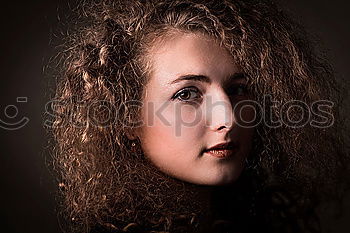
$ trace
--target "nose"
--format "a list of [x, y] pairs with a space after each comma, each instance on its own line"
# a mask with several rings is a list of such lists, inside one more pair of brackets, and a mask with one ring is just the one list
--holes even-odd
[[206, 122], [210, 129], [210, 130], [218, 132], [226, 132], [231, 130], [234, 125], [235, 121], [234, 116], [232, 104], [229, 98], [226, 93], [222, 90], [217, 91], [212, 95], [208, 95], [206, 103]]

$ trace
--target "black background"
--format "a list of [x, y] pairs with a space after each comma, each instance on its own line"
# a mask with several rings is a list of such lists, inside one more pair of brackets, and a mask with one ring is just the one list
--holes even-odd
[[[54, 193], [57, 185], [48, 169], [45, 161], [48, 155], [45, 151], [47, 138], [43, 124], [45, 105], [52, 95], [52, 77], [47, 73], [45, 68], [49, 61], [56, 53], [55, 46], [60, 43], [58, 32], [67, 29], [66, 17], [70, 15], [70, 7], [67, 1], [49, 1], [40, 0], [36, 1], [5, 2], [1, 3], [0, 24], [0, 57], [1, 61], [0, 96], [0, 119], [13, 124], [25, 116], [30, 120], [24, 127], [17, 130], [6, 130], [0, 128], [0, 225], [1, 232], [12, 233], [52, 233], [61, 232], [56, 215], [56, 203]], [[350, 54], [350, 29], [349, 25], [350, 17], [347, 1], [296, 0], [292, 1], [282, 0], [279, 3], [307, 28], [320, 42], [321, 47], [327, 52], [329, 58], [335, 69], [337, 77], [342, 77], [349, 80], [350, 70], [349, 66]], [[345, 211], [344, 215], [338, 221], [322, 220], [324, 225], [334, 232], [350, 232], [350, 211]], [[18, 109], [18, 115], [12, 119], [7, 118], [4, 112], [8, 105], [15, 105]], [[16, 97], [28, 97], [27, 103], [16, 103]], [[342, 205], [349, 210], [350, 200]], [[75, 6], [74, 2], [70, 1], [71, 6]]]

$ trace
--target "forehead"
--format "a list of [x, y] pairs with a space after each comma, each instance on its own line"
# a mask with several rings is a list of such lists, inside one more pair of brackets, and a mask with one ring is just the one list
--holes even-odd
[[238, 71], [238, 69], [233, 58], [225, 48], [221, 47], [219, 43], [210, 37], [201, 34], [187, 33], [176, 33], [158, 45], [154, 45], [149, 54], [149, 58], [151, 63], [151, 79], [161, 83], [170, 82], [177, 77], [181, 75], [193, 74], [198, 75], [204, 75], [210, 77], [214, 82], [216, 78], [219, 82], [224, 77], [230, 76]]

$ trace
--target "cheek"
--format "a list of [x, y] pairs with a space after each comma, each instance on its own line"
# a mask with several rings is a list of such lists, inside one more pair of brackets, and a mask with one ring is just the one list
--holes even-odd
[[247, 128], [254, 128], [255, 126], [258, 122], [256, 110], [256, 106], [252, 105], [254, 104], [246, 103], [242, 102], [237, 104], [234, 109], [234, 115], [237, 123], [240, 127]]
[[142, 140], [144, 148], [149, 154], [153, 154], [156, 149], [159, 153], [174, 153], [188, 150], [188, 148], [194, 140], [198, 141], [200, 135], [203, 135], [201, 124], [201, 116], [200, 111], [193, 106], [178, 105], [171, 103], [167, 104], [161, 106], [160, 104], [145, 108], [143, 112], [143, 119], [145, 124], [142, 128]]
[[[197, 106], [175, 102], [158, 103], [152, 102], [155, 104], [147, 104], [147, 107], [143, 111], [143, 116], [144, 128], [152, 132], [158, 136], [165, 136], [168, 138], [186, 137], [196, 133], [193, 132], [201, 128], [202, 120], [202, 113], [201, 109], [197, 104]], [[186, 131], [186, 134], [182, 133]]]
[[177, 111], [170, 106], [159, 112], [154, 117], [153, 125], [145, 125], [142, 129], [141, 139], [142, 147], [146, 157], [148, 157], [152, 162], [154, 164], [164, 172], [173, 176], [179, 177], [182, 175], [177, 172], [185, 173], [191, 169], [198, 156], [198, 147], [194, 144], [201, 141], [201, 134], [198, 125], [192, 126], [186, 126], [184, 122], [190, 123], [192, 122], [186, 120], [193, 120], [193, 112], [188, 109], [182, 109], [182, 111]]
[[254, 136], [255, 130], [255, 128], [251, 127], [245, 128], [247, 127], [238, 127], [238, 132], [237, 132], [239, 136], [239, 141], [238, 139], [241, 148], [242, 158], [247, 158], [245, 157], [249, 156], [252, 146], [252, 141]]
[[257, 107], [252, 104], [248, 104], [244, 102], [237, 104], [234, 109], [234, 114], [237, 126], [237, 135], [239, 135], [239, 139], [238, 139], [241, 146], [242, 152], [244, 155], [244, 157], [248, 155], [250, 151], [252, 146], [252, 142], [255, 130], [255, 126], [259, 123], [257, 117], [256, 112], [256, 108]]

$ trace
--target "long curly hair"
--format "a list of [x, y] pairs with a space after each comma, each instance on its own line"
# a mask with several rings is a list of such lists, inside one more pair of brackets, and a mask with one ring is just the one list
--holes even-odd
[[[277, 107], [294, 100], [300, 100], [310, 107], [315, 101], [324, 100], [330, 101], [335, 104], [326, 111], [336, 119], [330, 127], [315, 127], [309, 124], [299, 127], [282, 126], [273, 128], [261, 123], [257, 126], [252, 150], [248, 158], [246, 169], [236, 183], [229, 187], [218, 187], [210, 208], [214, 220], [210, 229], [214, 232], [220, 232], [218, 224], [224, 232], [252, 232], [255, 228], [266, 232], [282, 232], [291, 229], [296, 232], [313, 232], [319, 228], [315, 215], [310, 214], [320, 201], [338, 199], [344, 190], [344, 176], [347, 172], [348, 154], [342, 115], [340, 111], [342, 102], [342, 90], [334, 78], [332, 70], [324, 58], [316, 54], [303, 29], [282, 12], [274, 3], [266, 0], [207, 0], [103, 0], [84, 2], [78, 8], [78, 17], [75, 21], [73, 32], [69, 34], [62, 50], [58, 84], [53, 105], [55, 118], [51, 127], [54, 142], [53, 167], [57, 173], [61, 194], [62, 214], [73, 232], [120, 232], [131, 231], [150, 232], [163, 231], [178, 232], [205, 231], [206, 227], [199, 215], [207, 210], [197, 200], [199, 187], [169, 177], [155, 169], [144, 157], [139, 141], [130, 141], [126, 135], [127, 129], [135, 124], [139, 118], [139, 110], [131, 101], [142, 101], [142, 96], [152, 67], [149, 62], [150, 48], [174, 32], [205, 34], [217, 40], [228, 50], [247, 77], [249, 89], [255, 101], [266, 107], [256, 113], [269, 121], [279, 119], [284, 113]], [[300, 110], [291, 111], [287, 115], [291, 120], [300, 119]], [[266, 95], [272, 96], [270, 100], [266, 100]]]

